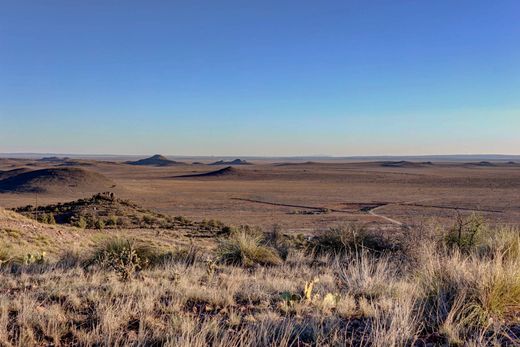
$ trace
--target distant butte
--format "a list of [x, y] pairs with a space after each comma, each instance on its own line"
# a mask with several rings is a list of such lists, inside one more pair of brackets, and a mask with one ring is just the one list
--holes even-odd
[[125, 163], [130, 165], [147, 166], [167, 166], [180, 165], [184, 165], [187, 163], [170, 160], [163, 156], [158, 154], [156, 154], [151, 157], [134, 161], [128, 161]]

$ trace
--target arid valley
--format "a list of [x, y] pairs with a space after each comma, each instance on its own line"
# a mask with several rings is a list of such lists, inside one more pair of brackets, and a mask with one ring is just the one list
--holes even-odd
[[[228, 224], [239, 225], [253, 225], [265, 228], [278, 224], [288, 231], [308, 233], [326, 229], [334, 225], [349, 222], [390, 226], [415, 225], [434, 220], [450, 223], [458, 211], [462, 214], [480, 213], [491, 223], [518, 225], [520, 221], [520, 164], [513, 161], [443, 162], [380, 161], [374, 162], [333, 161], [315, 162], [294, 160], [286, 162], [261, 160], [237, 164], [230, 162], [218, 165], [213, 162], [198, 162], [194, 164], [177, 161], [133, 165], [120, 161], [51, 158], [42, 160], [18, 159], [0, 159], [1, 177], [27, 171], [53, 168], [64, 173], [58, 178], [48, 176], [36, 177], [25, 187], [0, 185], [2, 206], [11, 208], [29, 204], [46, 204], [78, 199], [102, 191], [113, 191], [118, 197], [129, 199], [158, 212], [195, 219], [216, 219]], [[79, 175], [72, 174], [69, 170], [77, 170]], [[91, 177], [94, 172], [100, 177]]]

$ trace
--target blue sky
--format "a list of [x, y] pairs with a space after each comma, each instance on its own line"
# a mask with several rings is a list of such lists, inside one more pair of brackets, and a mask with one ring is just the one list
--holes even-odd
[[0, 152], [28, 152], [202, 155], [380, 155], [480, 153], [520, 154], [520, 1], [268, 1], [130, 1], [0, 0]]

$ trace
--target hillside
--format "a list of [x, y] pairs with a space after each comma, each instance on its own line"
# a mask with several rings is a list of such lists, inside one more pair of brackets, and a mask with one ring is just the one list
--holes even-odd
[[0, 172], [0, 180], [2, 180], [27, 172], [32, 171], [31, 169], [27, 168], [18, 168], [9, 170], [1, 171]]
[[227, 177], [229, 176], [234, 177], [241, 176], [242, 172], [239, 170], [233, 167], [229, 166], [226, 167], [218, 170], [208, 172], [200, 173], [187, 174], [183, 175], [175, 176], [175, 178], [206, 178]]
[[66, 249], [72, 250], [80, 246], [88, 245], [87, 234], [79, 229], [64, 226], [52, 225], [41, 223], [15, 212], [0, 208], [0, 251], [6, 250], [22, 258], [28, 254], [41, 254], [44, 252], [52, 258], [58, 256]]
[[158, 154], [151, 157], [134, 161], [128, 161], [125, 163], [130, 165], [147, 166], [164, 166], [183, 165], [187, 165], [185, 164], [187, 163], [170, 160], [165, 157], [161, 155]]
[[252, 164], [244, 160], [240, 159], [235, 159], [231, 161], [227, 161], [221, 160], [208, 164], [209, 165], [252, 165]]
[[99, 191], [115, 187], [114, 182], [101, 174], [79, 168], [50, 168], [24, 172], [5, 178], [0, 181], [0, 192], [50, 192], [54, 191], [59, 192], [67, 191], [86, 192]]
[[197, 232], [199, 236], [201, 232], [208, 232], [212, 234], [220, 234], [225, 225], [217, 221], [211, 221], [195, 222], [179, 216], [175, 217], [165, 215], [143, 207], [131, 201], [117, 198], [110, 191], [96, 194], [88, 198], [68, 202], [35, 207], [30, 205], [14, 209], [14, 211], [27, 217], [48, 223], [54, 223], [91, 229], [153, 229], [157, 228], [193, 232]]
[[433, 165], [433, 163], [431, 162], [424, 162], [418, 163], [420, 162], [400, 161], [387, 161], [379, 163], [381, 164], [379, 165], [383, 167], [406, 168], [419, 168]]

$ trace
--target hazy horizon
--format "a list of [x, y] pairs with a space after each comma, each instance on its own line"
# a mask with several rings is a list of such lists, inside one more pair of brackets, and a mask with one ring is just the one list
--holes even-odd
[[272, 155], [198, 155], [164, 154], [159, 153], [137, 154], [91, 153], [61, 153], [15, 152], [13, 153], [0, 153], [0, 158], [29, 159], [36, 159], [50, 157], [81, 159], [106, 160], [110, 159], [117, 160], [136, 159], [150, 157], [154, 155], [160, 155], [172, 159], [208, 159], [230, 159], [267, 160], [271, 159], [276, 160], [342, 160], [419, 160], [448, 161], [480, 160], [503, 161], [520, 159], [520, 154], [493, 154], [489, 153], [473, 154], [457, 154], [409, 155], [370, 155], [366, 156], [360, 155], [345, 156], [315, 155], [278, 156]]
[[481, 1], [387, 2], [331, 1], [322, 4], [310, 1], [194, 2], [75, 2], [55, 0], [49, 2], [29, 1], [5, 1], [0, 17], [0, 152], [147, 154], [160, 153], [197, 156], [406, 156], [471, 153], [520, 153], [520, 28], [517, 24], [520, 3], [511, 0], [496, 2]]

